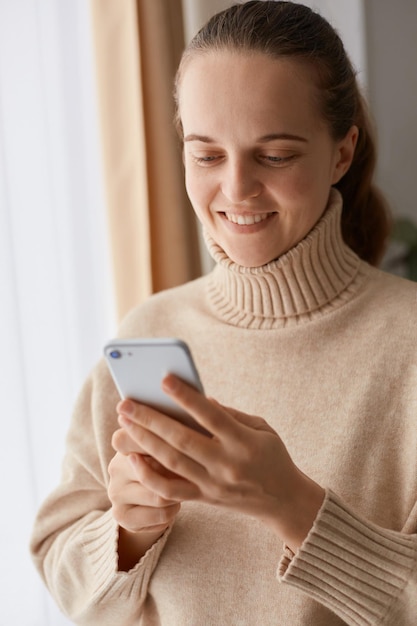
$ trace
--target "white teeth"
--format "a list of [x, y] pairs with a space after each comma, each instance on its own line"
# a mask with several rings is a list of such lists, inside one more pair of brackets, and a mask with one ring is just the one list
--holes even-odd
[[263, 214], [246, 215], [238, 214], [225, 213], [226, 218], [230, 221], [239, 225], [250, 225], [261, 222], [267, 218], [270, 214], [267, 213]]

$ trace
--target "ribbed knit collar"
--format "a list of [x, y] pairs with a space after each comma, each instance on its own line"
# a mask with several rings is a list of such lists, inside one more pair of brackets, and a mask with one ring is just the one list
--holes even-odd
[[234, 263], [206, 232], [206, 244], [211, 255], [217, 263], [210, 276], [208, 285], [210, 301], [216, 315], [228, 323], [239, 327], [270, 329], [306, 322], [341, 305], [352, 297], [362, 283], [363, 273], [359, 270], [363, 265], [358, 257], [343, 241], [340, 224], [342, 208], [342, 198], [337, 190], [332, 189], [327, 209], [317, 224], [303, 240], [287, 253], [276, 260], [258, 268], [247, 268]]

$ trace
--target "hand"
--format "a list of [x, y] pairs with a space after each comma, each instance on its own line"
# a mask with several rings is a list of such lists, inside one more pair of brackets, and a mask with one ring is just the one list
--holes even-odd
[[[109, 465], [109, 477], [108, 495], [112, 505], [113, 518], [119, 523], [118, 559], [118, 567], [120, 571], [129, 571], [172, 523], [181, 506], [179, 502], [165, 499], [143, 486], [137, 478], [136, 466], [143, 464], [153, 466], [155, 470], [161, 469], [158, 463], [151, 458], [134, 451], [127, 455], [117, 451]], [[120, 438], [115, 433], [114, 440]]]
[[214, 505], [233, 509], [256, 518], [272, 528], [292, 549], [296, 549], [302, 542], [310, 529], [324, 498], [324, 490], [301, 472], [294, 464], [279, 436], [262, 418], [248, 415], [224, 406], [206, 398], [198, 392], [170, 374], [163, 380], [163, 390], [203, 426], [213, 434], [212, 438], [205, 437], [170, 418], [145, 406], [129, 401], [122, 401], [118, 406], [120, 423], [133, 441], [178, 478], [168, 478], [153, 470], [149, 464], [136, 464], [137, 478], [146, 488], [167, 500], [197, 500]]
[[[110, 479], [108, 489], [108, 495], [112, 505], [113, 516], [120, 526], [131, 532], [149, 531], [156, 532], [163, 532], [172, 522], [181, 507], [178, 501], [164, 498], [142, 484], [138, 478], [137, 467], [146, 466], [152, 467], [154, 460], [141, 454], [132, 453], [126, 456], [118, 451], [109, 464], [109, 473]], [[154, 471], [160, 468], [154, 465]]]

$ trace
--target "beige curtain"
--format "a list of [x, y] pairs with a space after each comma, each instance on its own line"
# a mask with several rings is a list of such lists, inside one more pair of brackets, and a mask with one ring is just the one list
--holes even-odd
[[109, 229], [113, 262], [117, 313], [120, 320], [130, 308], [142, 301], [152, 293], [190, 280], [200, 274], [200, 261], [195, 217], [187, 199], [184, 188], [180, 146], [172, 125], [173, 109], [172, 93], [173, 79], [183, 46], [182, 0], [90, 0], [91, 4], [97, 65], [98, 89]]

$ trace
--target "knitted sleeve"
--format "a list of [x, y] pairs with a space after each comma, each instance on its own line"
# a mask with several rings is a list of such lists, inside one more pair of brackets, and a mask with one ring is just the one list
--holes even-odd
[[40, 508], [34, 526], [31, 542], [31, 552], [36, 566], [62, 612], [77, 624], [88, 626], [110, 626], [134, 623], [138, 620], [147, 594], [148, 583], [169, 535], [169, 530], [152, 546], [131, 572], [119, 572], [117, 550], [118, 526], [113, 519], [107, 493], [108, 476], [106, 467], [114, 453], [111, 447], [111, 436], [117, 425], [115, 409], [117, 402], [117, 393], [109, 383], [105, 366], [101, 363], [84, 387], [77, 402], [69, 431], [61, 481], [59, 485]]
[[278, 577], [280, 581], [298, 588], [333, 611], [350, 626], [414, 626], [417, 622], [417, 534], [407, 534], [384, 529], [365, 520], [354, 513], [334, 494], [329, 490], [313, 527], [300, 549], [295, 556], [287, 547], [279, 564]]

